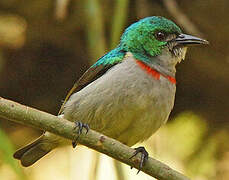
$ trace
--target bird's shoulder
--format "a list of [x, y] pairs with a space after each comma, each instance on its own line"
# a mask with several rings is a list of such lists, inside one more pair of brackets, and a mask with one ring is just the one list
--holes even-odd
[[58, 115], [62, 113], [63, 109], [64, 106], [67, 101], [71, 95], [79, 91], [85, 87], [89, 84], [97, 79], [106, 73], [109, 69], [123, 61], [124, 58], [126, 54], [126, 52], [121, 49], [122, 48], [117, 47], [103, 56], [85, 72], [73, 86], [71, 90], [68, 93], [62, 105], [58, 114]]

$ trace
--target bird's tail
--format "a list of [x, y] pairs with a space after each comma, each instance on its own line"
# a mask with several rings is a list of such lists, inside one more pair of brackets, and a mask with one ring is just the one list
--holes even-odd
[[18, 150], [14, 153], [13, 157], [21, 161], [21, 164], [26, 167], [30, 166], [33, 164], [48, 153], [57, 146], [57, 144], [51, 140], [50, 142], [50, 138], [45, 134], [47, 134], [47, 132], [41, 136], [37, 139], [31, 143], [25, 146]]

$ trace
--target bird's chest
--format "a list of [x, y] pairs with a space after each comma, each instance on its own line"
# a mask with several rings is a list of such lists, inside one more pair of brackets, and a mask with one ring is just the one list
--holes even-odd
[[[109, 136], [117, 139], [130, 145], [147, 138], [154, 132], [166, 121], [173, 106], [175, 94], [175, 85], [171, 83], [165, 78], [161, 76], [159, 79], [152, 76], [141, 69], [134, 59], [129, 58], [114, 67], [101, 77], [90, 84], [78, 92], [74, 94], [66, 104], [65, 113], [65, 118], [66, 118], [72, 121], [80, 121], [88, 123], [91, 128], [101, 132]], [[130, 134], [134, 134], [137, 136], [129, 137], [128, 133]]]
[[[129, 145], [134, 144], [140, 140], [143, 140], [151, 136], [162, 124], [166, 122], [171, 111], [173, 107], [175, 95], [175, 84], [171, 83], [168, 79], [163, 76], [156, 78], [139, 67], [139, 65], [135, 61], [123, 62], [127, 64], [121, 64], [117, 68], [110, 71], [110, 79], [114, 76], [116, 77], [110, 81], [110, 86], [109, 97], [111, 98], [108, 104], [113, 108], [108, 108], [107, 112], [114, 111], [114, 120], [110, 122], [109, 127], [115, 127], [121, 131], [121, 135], [118, 139], [123, 142], [125, 142]], [[106, 128], [107, 134], [111, 134], [116, 133], [110, 131]], [[137, 135], [129, 138], [128, 134]]]
[[110, 72], [110, 79], [114, 78], [110, 82], [110, 91], [114, 98], [113, 99], [119, 100], [125, 104], [134, 106], [136, 110], [143, 111], [152, 111], [152, 113], [156, 113], [156, 111], [164, 111], [166, 112], [171, 111], [174, 101], [176, 87], [173, 81], [157, 72], [147, 71], [140, 66], [136, 60], [131, 59], [127, 60], [118, 66]]

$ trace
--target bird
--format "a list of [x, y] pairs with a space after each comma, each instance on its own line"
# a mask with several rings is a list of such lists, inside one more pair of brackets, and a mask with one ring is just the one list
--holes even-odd
[[[172, 21], [160, 16], [151, 16], [139, 20], [125, 29], [116, 48], [107, 53], [88, 69], [74, 85], [68, 94], [59, 112], [59, 116], [75, 123], [79, 128], [79, 135], [84, 127], [87, 130], [92, 129], [117, 140], [130, 147], [149, 138], [153, 134], [164, 124], [166, 123], [173, 108], [174, 104], [176, 88], [176, 65], [184, 60], [188, 46], [199, 44], [208, 44], [208, 41], [182, 32], [181, 28]], [[46, 132], [33, 142], [18, 150], [13, 154], [14, 158], [20, 160], [22, 165], [26, 167], [30, 166], [52, 150], [62, 145], [71, 143], [63, 138], [49, 132]], [[135, 152], [131, 158], [137, 154], [142, 152], [139, 168], [140, 170], [149, 156], [144, 147], [135, 148]], [[74, 148], [78, 142], [73, 140], [72, 144]]]

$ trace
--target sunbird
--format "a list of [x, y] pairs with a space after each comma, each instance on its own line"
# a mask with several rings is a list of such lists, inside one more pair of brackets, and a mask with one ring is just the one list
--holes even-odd
[[[122, 35], [118, 46], [100, 58], [95, 64], [90, 67], [74, 85], [62, 106], [59, 116], [76, 123], [79, 128], [80, 133], [84, 127], [88, 131], [89, 127], [99, 132], [130, 146], [147, 139], [163, 125], [167, 122], [170, 113], [174, 105], [176, 86], [176, 81], [175, 76], [176, 70], [175, 65], [185, 59], [186, 50], [188, 46], [198, 44], [209, 44], [206, 40], [193, 36], [182, 33], [181, 29], [173, 22], [163, 17], [155, 16], [151, 16], [140, 20], [134, 23], [127, 28]], [[26, 167], [31, 165], [55, 148], [65, 144], [70, 144], [70, 141], [49, 132], [46, 132], [33, 142], [20, 149], [14, 153], [14, 158], [20, 160], [22, 165]], [[139, 164], [139, 169], [141, 169], [148, 157], [148, 154], [144, 147], [138, 147], [133, 155], [134, 157], [137, 153], [141, 153], [141, 160]], [[77, 142], [73, 141], [73, 147], [75, 147]]]

